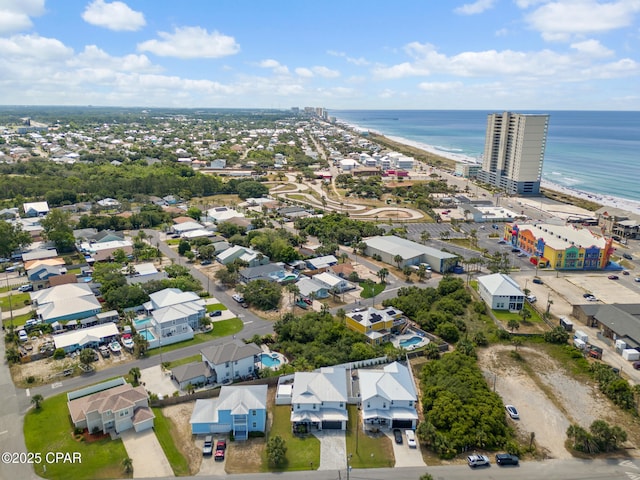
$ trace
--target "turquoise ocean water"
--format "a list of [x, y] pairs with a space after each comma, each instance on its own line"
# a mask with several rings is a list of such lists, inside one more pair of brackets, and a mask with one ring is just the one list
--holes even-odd
[[[608, 195], [640, 202], [640, 112], [576, 111], [521, 111], [517, 113], [546, 113], [550, 115], [547, 143], [543, 168], [543, 179], [562, 186], [598, 195]], [[432, 146], [444, 153], [449, 152], [480, 159], [483, 152], [487, 115], [497, 111], [482, 111], [370, 110], [338, 110], [328, 112], [340, 121], [378, 132], [384, 135], [398, 137]]]

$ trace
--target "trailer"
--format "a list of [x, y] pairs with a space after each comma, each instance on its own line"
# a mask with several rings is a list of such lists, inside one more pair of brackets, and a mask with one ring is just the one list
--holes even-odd
[[574, 337], [573, 342], [574, 346], [579, 349], [582, 350], [586, 350], [586, 346], [587, 346], [586, 342], [582, 340], [579, 338]]
[[559, 321], [560, 325], [565, 331], [570, 332], [573, 330], [573, 322], [567, 318], [565, 317], [560, 317]]
[[581, 340], [582, 342], [586, 344], [588, 341], [588, 335], [586, 335], [583, 331], [579, 330], [577, 330], [574, 335], [574, 338], [577, 339]]
[[640, 353], [638, 350], [631, 348], [627, 349], [623, 349], [622, 356], [625, 360], [630, 361], [635, 361], [640, 360]]

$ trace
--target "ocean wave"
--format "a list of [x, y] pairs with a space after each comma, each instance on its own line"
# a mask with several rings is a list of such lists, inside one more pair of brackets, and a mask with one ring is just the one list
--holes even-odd
[[444, 151], [447, 152], [462, 152], [465, 150], [458, 148], [447, 147], [436, 145], [433, 146], [433, 147], [438, 150]]

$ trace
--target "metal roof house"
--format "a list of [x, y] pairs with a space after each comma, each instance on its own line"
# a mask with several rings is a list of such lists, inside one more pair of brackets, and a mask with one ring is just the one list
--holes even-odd
[[[402, 267], [424, 263], [429, 264], [433, 270], [440, 273], [444, 273], [452, 271], [457, 265], [457, 256], [446, 252], [395, 236], [377, 236], [362, 240], [367, 246], [365, 253], [367, 256], [378, 255], [381, 257], [382, 261], [388, 264]], [[401, 258], [399, 265], [395, 259], [397, 255]]]
[[191, 417], [190, 422], [193, 434], [225, 433], [233, 432], [235, 440], [247, 440], [250, 432], [265, 432], [267, 415], [267, 385], [248, 385], [246, 386], [222, 386], [218, 399], [211, 399], [197, 400]]
[[295, 432], [300, 429], [307, 431], [311, 429], [322, 430], [326, 429], [339, 430], [346, 430], [348, 417], [347, 410], [347, 374], [345, 369], [340, 367], [323, 367], [319, 371], [309, 372], [295, 372], [291, 402], [292, 409], [290, 418]]
[[56, 321], [73, 320], [86, 318], [101, 312], [102, 306], [87, 284], [70, 283], [49, 288], [30, 293], [32, 303], [36, 309], [36, 314], [38, 318], [47, 323], [52, 323]]
[[492, 310], [499, 310], [518, 311], [522, 310], [525, 300], [525, 294], [520, 289], [517, 283], [509, 276], [501, 273], [486, 275], [478, 277], [478, 291], [480, 296]]

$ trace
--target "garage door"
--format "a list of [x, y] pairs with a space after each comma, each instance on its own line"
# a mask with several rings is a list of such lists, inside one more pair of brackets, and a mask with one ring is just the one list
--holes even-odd
[[392, 424], [392, 428], [407, 428], [411, 429], [413, 425], [411, 420], [393, 420]]
[[322, 424], [322, 429], [341, 429], [342, 427], [342, 422], [338, 421], [323, 421]]

